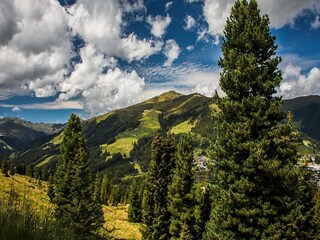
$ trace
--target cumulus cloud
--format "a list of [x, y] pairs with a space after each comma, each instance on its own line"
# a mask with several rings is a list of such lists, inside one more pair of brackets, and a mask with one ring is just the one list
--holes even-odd
[[196, 24], [196, 22], [194, 18], [192, 16], [188, 15], [187, 15], [185, 19], [185, 22], [186, 26], [185, 24], [184, 29], [189, 30], [193, 28]]
[[[320, 2], [317, 0], [307, 0], [303, 1], [299, 0], [267, 0], [269, 1], [262, 0], [258, 0], [259, 7], [262, 13], [267, 13], [270, 19], [271, 27], [276, 28], [280, 28], [288, 24], [294, 24], [295, 19], [300, 15], [303, 14], [303, 10], [315, 10], [320, 9]], [[203, 8], [204, 15], [207, 22], [209, 26], [209, 33], [213, 35], [222, 35], [225, 23], [227, 18], [230, 14], [231, 8], [235, 1], [233, 0], [205, 0]]]
[[165, 34], [167, 28], [171, 22], [171, 18], [167, 13], [167, 15], [163, 17], [159, 15], [158, 15], [155, 17], [153, 17], [149, 15], [147, 18], [147, 23], [150, 24], [151, 28], [151, 32], [155, 37], [160, 38]]
[[177, 44], [175, 40], [171, 39], [170, 39], [166, 41], [166, 44], [164, 48], [164, 53], [167, 58], [167, 59], [164, 64], [165, 67], [171, 66], [174, 60], [175, 60], [179, 57], [180, 53], [180, 48], [178, 44]]
[[[85, 41], [94, 45], [101, 51], [108, 55], [118, 57], [130, 61], [144, 59], [160, 51], [158, 47], [158, 43], [152, 40], [142, 39], [138, 39], [136, 34], [132, 33], [128, 36], [123, 36], [122, 32], [123, 20], [123, 5], [122, 7], [115, 1], [93, 0], [79, 0], [69, 11], [71, 15], [69, 23], [73, 33], [82, 36]], [[126, 10], [139, 9], [143, 6], [142, 1], [136, 5], [128, 5], [131, 7], [125, 7]]]
[[17, 22], [17, 16], [13, 5], [11, 0], [4, 0], [0, 2], [0, 33], [1, 31], [0, 40], [0, 44], [5, 44], [11, 40], [15, 33], [17, 33], [18, 29]]
[[[60, 93], [58, 100], [61, 101], [67, 101], [76, 98], [80, 98], [83, 103], [84, 109], [88, 111], [92, 115], [100, 114], [113, 109], [126, 106], [136, 102], [136, 98], [143, 89], [144, 85], [144, 79], [139, 77], [135, 71], [127, 72], [128, 71], [123, 71], [116, 67], [116, 60], [113, 58], [107, 57], [100, 53], [98, 51], [93, 45], [87, 44], [80, 52], [82, 58], [82, 62], [76, 65], [74, 70], [68, 79], [62, 82], [59, 86]], [[107, 68], [110, 69], [105, 73], [103, 70]]]
[[295, 97], [315, 94], [319, 94], [320, 84], [320, 69], [314, 66], [310, 71], [305, 74], [302, 73], [301, 67], [291, 64], [289, 64], [283, 68], [283, 80], [279, 88], [278, 94], [279, 93], [285, 98], [291, 98]]
[[[51, 0], [14, 0], [10, 1], [5, 1], [1, 2], [1, 10], [7, 13], [0, 16], [1, 32], [3, 29], [6, 36], [1, 33], [0, 54], [0, 83], [2, 88], [1, 97], [5, 98], [7, 93], [6, 89], [15, 89], [21, 94], [28, 92], [36, 85], [40, 87], [57, 82], [62, 81], [64, 72], [72, 55], [70, 43], [70, 35], [67, 30], [68, 22], [66, 13], [57, 1]], [[50, 94], [45, 91], [41, 93], [35, 93], [38, 97], [51, 95], [55, 91], [54, 88], [48, 90]]]

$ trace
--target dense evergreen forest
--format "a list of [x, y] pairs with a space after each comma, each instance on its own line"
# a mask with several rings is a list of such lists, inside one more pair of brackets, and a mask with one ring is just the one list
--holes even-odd
[[[308, 169], [300, 164], [299, 147], [301, 139], [291, 113], [286, 115], [283, 110], [281, 97], [274, 96], [283, 77], [278, 67], [282, 59], [276, 55], [275, 37], [270, 32], [268, 15], [261, 15], [256, 1], [237, 0], [226, 23], [219, 66], [223, 69], [220, 78], [220, 87], [227, 95], [222, 98], [216, 93], [212, 100], [195, 96], [192, 101], [201, 100], [192, 111], [174, 110], [160, 102], [148, 104], [164, 105], [160, 109], [168, 108], [166, 113], [143, 116], [150, 121], [156, 116], [160, 123], [150, 137], [147, 133], [133, 143], [133, 148], [125, 153], [106, 151], [94, 144], [104, 144], [102, 135], [94, 136], [89, 125], [100, 126], [108, 137], [108, 146], [117, 143], [116, 132], [125, 133], [126, 126], [133, 132], [140, 127], [137, 116], [147, 113], [138, 105], [133, 106], [140, 111], [129, 113], [124, 110], [114, 114], [108, 121], [113, 121], [123, 115], [127, 116], [126, 121], [120, 122], [111, 129], [96, 122], [91, 122], [84, 127], [79, 117], [72, 114], [61, 135], [55, 133], [56, 141], [45, 146], [51, 146], [50, 164], [33, 163], [28, 152], [23, 155], [25, 161], [15, 163], [4, 158], [1, 163], [1, 172], [8, 179], [16, 174], [23, 175], [47, 182], [47, 193], [53, 208], [51, 213], [39, 215], [28, 207], [17, 204], [13, 188], [7, 202], [0, 200], [0, 239], [109, 239], [111, 234], [105, 229], [103, 206], [128, 204], [128, 221], [142, 224], [142, 238], [146, 240], [183, 240], [202, 239], [206, 240], [243, 239], [320, 239], [320, 202], [318, 186]], [[176, 95], [171, 102], [180, 101], [184, 104], [192, 102], [179, 99]], [[178, 125], [191, 131], [181, 131], [173, 127]], [[36, 153], [43, 155], [44, 149]]]

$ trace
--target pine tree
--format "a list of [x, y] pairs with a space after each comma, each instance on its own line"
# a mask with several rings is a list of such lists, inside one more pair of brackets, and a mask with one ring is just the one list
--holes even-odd
[[87, 159], [87, 153], [85, 145], [85, 142], [79, 117], [73, 114], [72, 113], [64, 131], [64, 136], [62, 141], [60, 158], [58, 162], [54, 180], [54, 202], [56, 206], [55, 216], [59, 219], [76, 234], [83, 237], [90, 235], [94, 231], [98, 229], [102, 225], [103, 217], [101, 206], [94, 198], [94, 179], [89, 168], [89, 163]]
[[34, 177], [34, 170], [32, 165], [27, 165], [26, 170], [26, 176], [33, 177]]
[[171, 215], [168, 209], [168, 187], [171, 183], [172, 179], [172, 175], [175, 163], [175, 153], [176, 149], [171, 136], [167, 135], [163, 137], [158, 133], [152, 142], [151, 151], [151, 160], [147, 177], [145, 181], [145, 188], [143, 200], [143, 219], [146, 226], [145, 230], [143, 234], [143, 239], [150, 240], [158, 239], [163, 240], [170, 238], [169, 229]]
[[190, 235], [194, 237], [196, 236], [194, 226], [195, 228], [194, 209], [195, 203], [194, 184], [194, 174], [193, 163], [194, 159], [193, 154], [193, 148], [191, 135], [182, 135], [178, 144], [177, 149], [176, 166], [174, 170], [172, 183], [169, 187], [169, 209], [171, 214], [170, 233], [173, 238], [179, 238], [182, 230], [182, 225], [185, 224], [188, 229]]
[[301, 170], [297, 166], [297, 133], [290, 123], [283, 123], [285, 116], [281, 109], [281, 98], [273, 96], [281, 81], [281, 73], [278, 68], [281, 59], [275, 56], [276, 48], [275, 37], [270, 34], [269, 21], [267, 15], [261, 16], [256, 1], [237, 0], [227, 21], [224, 32], [225, 36], [222, 45], [223, 58], [219, 59], [219, 64], [223, 69], [220, 80], [221, 89], [228, 95], [224, 98], [216, 98], [219, 107], [222, 111], [217, 115], [217, 139], [214, 146], [213, 157], [215, 161], [213, 172], [214, 181], [213, 196], [213, 204], [210, 221], [207, 225], [205, 239], [298, 239], [300, 228], [304, 220], [302, 214], [303, 204], [300, 198], [302, 188], [299, 182], [301, 178]]
[[100, 202], [103, 204], [107, 204], [109, 199], [109, 195], [111, 190], [111, 185], [107, 175], [103, 175], [101, 184], [100, 195]]
[[8, 163], [6, 159], [3, 159], [2, 161], [1, 168], [1, 172], [6, 176], [4, 177], [9, 177], [8, 173], [9, 169], [9, 167]]
[[101, 203], [101, 190], [102, 176], [103, 175], [99, 174], [97, 175], [96, 175], [94, 187], [94, 199], [99, 202]]
[[14, 176], [15, 172], [15, 168], [12, 159], [11, 161], [9, 170], [9, 174], [12, 176]]
[[141, 222], [142, 218], [141, 213], [141, 209], [142, 205], [140, 196], [139, 192], [139, 188], [138, 184], [136, 180], [134, 180], [131, 186], [131, 188], [129, 196], [129, 201], [128, 218], [129, 222], [133, 222], [138, 223], [136, 222]]
[[55, 201], [54, 200], [55, 193], [54, 186], [54, 178], [51, 172], [48, 179], [48, 190], [47, 194], [51, 202]]

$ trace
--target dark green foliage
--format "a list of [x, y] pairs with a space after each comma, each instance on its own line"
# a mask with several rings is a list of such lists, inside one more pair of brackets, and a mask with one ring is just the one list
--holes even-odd
[[26, 168], [26, 176], [33, 177], [34, 177], [34, 170], [32, 165], [28, 165]]
[[87, 159], [87, 152], [85, 147], [85, 143], [80, 120], [76, 115], [72, 114], [64, 131], [64, 135], [61, 147], [61, 153], [54, 179], [54, 197], [53, 201], [56, 205], [55, 216], [59, 219], [75, 233], [84, 238], [101, 227], [103, 220], [103, 216], [101, 206], [94, 198], [94, 179], [89, 168], [89, 163]]
[[41, 168], [41, 180], [46, 181], [48, 181], [50, 173], [49, 175], [49, 171], [48, 166], [45, 166]]
[[25, 175], [26, 173], [26, 166], [23, 164], [18, 164], [16, 167], [16, 173], [21, 175]]
[[320, 127], [319, 129], [320, 121], [320, 96], [307, 96], [305, 97], [301, 97], [294, 99], [283, 101], [283, 109], [286, 111], [290, 111], [293, 113], [295, 122], [299, 122], [299, 130], [320, 142]]
[[142, 204], [140, 196], [140, 193], [138, 184], [136, 180], [134, 180], [131, 186], [131, 188], [129, 198], [129, 199], [128, 220], [131, 222], [141, 222], [142, 220], [142, 211], [141, 213]]
[[[193, 154], [193, 148], [192, 139], [191, 135], [187, 134], [181, 136], [180, 140], [177, 146], [176, 162], [176, 166], [173, 173], [172, 183], [169, 186], [168, 190], [169, 204], [168, 208], [171, 214], [170, 225], [170, 233], [173, 238], [178, 238], [182, 233], [182, 228], [184, 224], [186, 229], [187, 227], [188, 233], [191, 237], [195, 238], [196, 234], [196, 227], [194, 213], [195, 200], [194, 189], [194, 174], [193, 163], [194, 159]], [[186, 232], [182, 234], [187, 234]]]
[[34, 178], [41, 180], [42, 172], [42, 168], [40, 167], [36, 167], [34, 174]]
[[215, 162], [213, 169], [214, 184], [213, 193], [213, 206], [210, 219], [206, 229], [205, 239], [299, 239], [299, 234], [303, 225], [305, 225], [304, 208], [301, 198], [303, 188], [300, 183], [302, 177], [301, 169], [296, 166], [297, 160], [297, 145], [298, 135], [289, 115], [289, 122], [283, 125], [284, 115], [281, 109], [281, 99], [273, 96], [281, 80], [281, 72], [277, 69], [281, 59], [275, 56], [276, 47], [274, 43], [275, 39], [270, 33], [268, 16], [260, 16], [256, 1], [237, 0], [232, 10], [224, 31], [225, 35], [222, 46], [223, 58], [218, 61], [223, 70], [220, 81], [221, 88], [228, 96], [222, 99], [217, 97], [218, 105], [222, 112], [217, 115], [217, 139], [213, 148], [213, 158]]
[[169, 229], [171, 215], [168, 209], [168, 187], [172, 181], [172, 175], [175, 164], [175, 153], [176, 149], [173, 143], [172, 137], [170, 135], [162, 136], [158, 133], [153, 139], [151, 151], [151, 161], [147, 177], [145, 181], [145, 188], [143, 200], [143, 220], [146, 226], [143, 236], [144, 239], [151, 240], [157, 239], [162, 240], [170, 238]]
[[2, 162], [1, 166], [1, 170], [2, 174], [3, 174], [7, 177], [9, 177], [8, 173], [9, 169], [8, 161], [5, 159], [3, 159]]
[[198, 228], [197, 237], [197, 239], [202, 239], [202, 236], [205, 231], [206, 224], [209, 220], [210, 219], [211, 205], [211, 197], [210, 199], [211, 193], [208, 184], [205, 185], [200, 187], [200, 189], [198, 188], [197, 200], [197, 204], [195, 212], [196, 220]]
[[15, 173], [15, 167], [13, 163], [13, 161], [11, 161], [9, 171], [9, 173], [12, 177]]
[[142, 170], [142, 171], [146, 172], [148, 170], [149, 162], [150, 164], [151, 151], [151, 147], [152, 137], [145, 137], [138, 139], [138, 141], [134, 143], [133, 149], [130, 152], [130, 157], [132, 161], [139, 164]]
[[47, 194], [51, 202], [55, 201], [54, 200], [55, 193], [54, 184], [54, 178], [52, 174], [51, 173], [48, 179], [48, 190]]
[[101, 183], [100, 194], [100, 202], [103, 204], [107, 204], [109, 197], [109, 196], [111, 189], [111, 183], [107, 176], [108, 175], [103, 175]]

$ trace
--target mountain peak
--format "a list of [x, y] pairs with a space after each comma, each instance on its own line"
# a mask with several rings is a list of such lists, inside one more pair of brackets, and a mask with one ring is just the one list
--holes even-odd
[[167, 91], [169, 92], [165, 92], [159, 95], [145, 101], [147, 103], [157, 103], [166, 101], [175, 99], [181, 96], [183, 96], [184, 95], [175, 91]]

